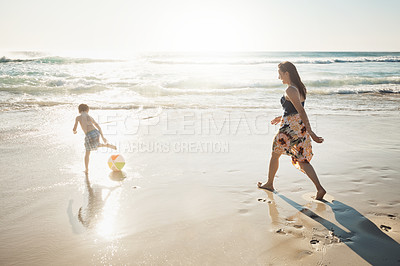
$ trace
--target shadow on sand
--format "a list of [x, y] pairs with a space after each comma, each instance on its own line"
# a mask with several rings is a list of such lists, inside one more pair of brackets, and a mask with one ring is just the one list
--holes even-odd
[[278, 192], [272, 192], [266, 191], [267, 193], [273, 193], [281, 198], [300, 212], [314, 220], [322, 225], [327, 229], [331, 231], [345, 244], [367, 262], [373, 265], [400, 265], [400, 244], [383, 232], [371, 221], [353, 208], [339, 201], [333, 199], [332, 203], [327, 201], [321, 201], [321, 204], [325, 204], [331, 208], [335, 216], [336, 221], [349, 231], [348, 233], [333, 223], [323, 218], [314, 212], [283, 195]]

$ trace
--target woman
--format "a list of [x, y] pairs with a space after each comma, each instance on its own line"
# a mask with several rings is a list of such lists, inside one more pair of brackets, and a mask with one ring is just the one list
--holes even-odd
[[284, 112], [283, 116], [278, 116], [270, 122], [275, 125], [281, 122], [280, 128], [273, 142], [272, 153], [269, 168], [268, 181], [264, 184], [258, 181], [258, 187], [272, 191], [274, 191], [273, 183], [275, 175], [279, 166], [279, 158], [283, 153], [292, 157], [292, 164], [307, 175], [316, 186], [317, 192], [315, 199], [322, 200], [326, 192], [320, 183], [316, 174], [310, 162], [313, 155], [311, 145], [311, 141], [310, 136], [316, 143], [321, 143], [325, 140], [321, 137], [318, 137], [312, 130], [306, 113], [304, 108], [304, 104], [306, 97], [306, 88], [302, 82], [295, 66], [291, 63], [286, 61], [278, 65], [279, 78], [283, 83], [288, 85], [284, 95], [281, 99], [281, 102]]

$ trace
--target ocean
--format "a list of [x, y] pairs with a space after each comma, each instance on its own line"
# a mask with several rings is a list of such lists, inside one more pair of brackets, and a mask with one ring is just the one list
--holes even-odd
[[77, 56], [36, 52], [4, 52], [0, 57], [0, 111], [9, 112], [55, 107], [68, 108], [85, 102], [93, 109], [109, 110], [146, 108], [209, 109], [265, 109], [280, 112], [279, 99], [283, 93], [285, 87], [278, 78], [277, 65], [286, 60], [295, 64], [308, 91], [307, 111], [316, 114], [352, 114], [360, 112], [367, 114], [397, 113], [400, 108], [400, 52], [254, 52], [232, 53], [148, 53], [126, 56]]

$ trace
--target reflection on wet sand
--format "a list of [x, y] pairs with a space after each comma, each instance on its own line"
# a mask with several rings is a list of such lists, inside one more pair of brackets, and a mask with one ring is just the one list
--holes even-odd
[[279, 225], [279, 214], [276, 203], [274, 199], [273, 193], [268, 191], [267, 195], [269, 200], [268, 204], [269, 210], [269, 214], [271, 219], [271, 223], [274, 225]]
[[109, 178], [113, 181], [123, 181], [126, 177], [126, 173], [122, 171], [112, 171], [111, 173], [110, 171]]
[[111, 236], [113, 232], [114, 222], [115, 217], [117, 213], [119, 206], [119, 193], [114, 192], [121, 186], [107, 187], [96, 185], [92, 185], [90, 182], [89, 176], [87, 173], [85, 176], [85, 186], [87, 194], [87, 205], [79, 208], [78, 215], [78, 219], [81, 224], [85, 227], [89, 229], [95, 229], [98, 234], [107, 237]]

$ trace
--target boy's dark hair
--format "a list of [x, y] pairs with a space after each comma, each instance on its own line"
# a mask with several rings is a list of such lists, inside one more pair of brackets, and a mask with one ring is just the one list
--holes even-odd
[[85, 104], [80, 104], [78, 107], [79, 113], [83, 112], [87, 111], [86, 112], [89, 110], [89, 106]]

